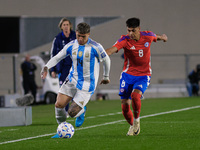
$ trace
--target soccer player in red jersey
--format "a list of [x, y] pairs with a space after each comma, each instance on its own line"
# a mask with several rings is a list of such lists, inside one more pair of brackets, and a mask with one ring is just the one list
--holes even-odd
[[[159, 35], [154, 33], [150, 31], [140, 31], [140, 19], [136, 18], [131, 18], [126, 21], [127, 29], [127, 35], [122, 35], [120, 39], [110, 48], [106, 50], [107, 54], [110, 55], [117, 52], [123, 48], [124, 50], [124, 65], [123, 70], [121, 74], [120, 81], [119, 95], [121, 96], [121, 101], [122, 113], [125, 118], [130, 125], [129, 130], [127, 134], [128, 136], [137, 135], [140, 133], [140, 118], [139, 118], [141, 107], [141, 97], [148, 87], [150, 83], [151, 75], [152, 69], [151, 71], [150, 47], [152, 42], [156, 42], [157, 40], [161, 40], [165, 42], [169, 39], [167, 37], [165, 34]], [[133, 113], [130, 107], [132, 101]]]

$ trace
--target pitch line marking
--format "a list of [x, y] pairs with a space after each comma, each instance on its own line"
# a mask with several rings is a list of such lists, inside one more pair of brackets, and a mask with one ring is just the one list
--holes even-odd
[[[175, 110], [164, 112], [153, 114], [148, 115], [144, 116], [139, 117], [141, 118], [145, 118], [157, 116], [167, 114], [174, 113], [178, 112], [185, 111], [193, 109], [200, 108], [200, 106], [192, 106], [194, 107], [190, 107], [181, 109]], [[18, 142], [27, 140], [32, 139], [43, 137], [53, 135], [56, 133], [49, 133], [51, 134], [46, 134], [33, 137], [26, 138], [15, 140], [4, 142], [0, 143], [0, 145], [5, 144]], [[121, 120], [110, 122], [105, 123], [101, 124], [94, 125], [86, 127], [84, 127], [76, 129], [77, 130], [81, 130], [93, 128], [97, 127], [102, 126], [113, 124], [115, 124], [120, 122], [127, 121], [123, 119], [124, 120]]]

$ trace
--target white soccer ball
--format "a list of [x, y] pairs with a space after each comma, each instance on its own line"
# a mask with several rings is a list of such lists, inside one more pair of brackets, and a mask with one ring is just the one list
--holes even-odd
[[67, 122], [63, 122], [60, 124], [59, 125], [57, 129], [57, 132], [60, 138], [72, 138], [73, 134], [74, 136], [74, 131], [75, 131], [73, 126], [71, 124]]

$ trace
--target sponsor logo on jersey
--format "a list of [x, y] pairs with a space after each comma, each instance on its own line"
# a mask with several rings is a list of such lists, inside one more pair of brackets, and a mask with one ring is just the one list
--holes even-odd
[[78, 102], [82, 105], [84, 104], [84, 101], [82, 101]]
[[149, 47], [149, 42], [147, 42], [143, 45], [146, 47]]
[[137, 86], [143, 88], [143, 86], [141, 85], [139, 85]]
[[129, 49], [136, 49], [135, 46], [133, 46]]
[[72, 55], [76, 55], [76, 51], [74, 52], [73, 53]]

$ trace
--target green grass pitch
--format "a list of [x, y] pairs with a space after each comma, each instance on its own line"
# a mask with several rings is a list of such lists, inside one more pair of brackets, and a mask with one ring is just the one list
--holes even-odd
[[[56, 150], [62, 149], [69, 150], [170, 150], [200, 150], [200, 97], [194, 97], [192, 98], [158, 98], [142, 100], [141, 117], [141, 133], [137, 136], [125, 136], [129, 128], [129, 124], [125, 121], [123, 116], [121, 113], [121, 104], [120, 100], [90, 101], [87, 106], [86, 118], [84, 124], [79, 128], [75, 128], [75, 135], [70, 139], [52, 139], [51, 137], [56, 131], [57, 125], [54, 114], [54, 105], [45, 105], [33, 106], [32, 109], [33, 123], [29, 126], [0, 127], [0, 150]], [[75, 127], [75, 119], [69, 118], [66, 120]]]

